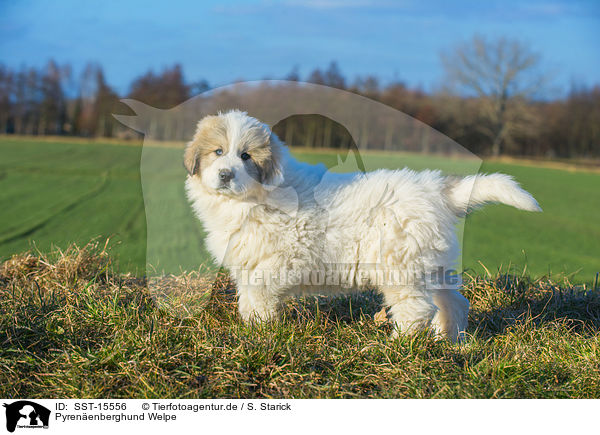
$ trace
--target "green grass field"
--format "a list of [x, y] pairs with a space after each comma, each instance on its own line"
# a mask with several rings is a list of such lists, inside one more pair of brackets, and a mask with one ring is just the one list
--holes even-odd
[[[144, 148], [146, 208], [143, 199], [140, 173], [141, 147], [99, 142], [83, 143], [72, 140], [38, 140], [0, 137], [0, 260], [35, 246], [45, 252], [53, 246], [64, 248], [72, 242], [83, 244], [96, 237], [111, 237], [118, 270], [144, 275], [147, 251], [149, 263], [161, 270], [176, 272], [179, 267], [189, 270], [208, 260], [201, 243], [204, 234], [185, 201], [182, 185], [184, 176], [179, 150], [175, 148]], [[507, 164], [483, 162], [482, 172], [500, 171], [513, 175], [538, 199], [544, 210], [542, 214], [526, 213], [503, 205], [490, 206], [467, 217], [464, 232], [463, 269], [478, 274], [485, 271], [481, 264], [493, 273], [499, 269], [521, 271], [525, 266], [532, 277], [566, 274], [575, 282], [591, 282], [600, 267], [598, 213], [600, 209], [600, 174]], [[367, 168], [438, 167], [450, 172], [473, 171], [474, 163], [442, 159], [375, 153], [362, 153]], [[322, 152], [296, 152], [298, 158], [311, 162], [323, 162], [329, 167], [336, 165], [336, 155]]]
[[[171, 297], [167, 306], [149, 292], [145, 272], [147, 242], [149, 262], [162, 270], [192, 269], [207, 260], [201, 243], [203, 232], [184, 199], [179, 149], [170, 148], [144, 148], [108, 143], [2, 138], [0, 142], [0, 356], [0, 396], [8, 398], [455, 398], [600, 398], [600, 291], [589, 286], [599, 266], [597, 217], [600, 203], [600, 174], [494, 163], [482, 165], [485, 172], [502, 171], [513, 175], [536, 196], [545, 211], [541, 214], [525, 213], [503, 206], [491, 206], [468, 217], [465, 227], [465, 296], [472, 302], [466, 341], [458, 345], [436, 340], [426, 334], [389, 339], [393, 327], [380, 312], [381, 297], [371, 293], [335, 298], [303, 298], [287, 303], [280, 323], [243, 325], [236, 311], [235, 290], [225, 274], [207, 281], [203, 275], [182, 272], [168, 282]], [[366, 167], [433, 166], [459, 173], [471, 169], [474, 163], [372, 153], [364, 154]], [[334, 166], [337, 157], [331, 154], [301, 152], [297, 157]]]

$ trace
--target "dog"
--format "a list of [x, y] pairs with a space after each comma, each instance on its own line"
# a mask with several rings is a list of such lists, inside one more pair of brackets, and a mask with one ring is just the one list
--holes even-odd
[[185, 185], [187, 197], [206, 231], [205, 243], [215, 262], [228, 269], [236, 283], [239, 311], [244, 322], [277, 320], [284, 301], [291, 296], [306, 294], [336, 294], [375, 288], [382, 293], [397, 335], [429, 329], [438, 337], [455, 341], [464, 336], [470, 303], [459, 291], [462, 281], [453, 268], [460, 251], [454, 228], [458, 218], [487, 203], [503, 203], [526, 211], [541, 211], [537, 201], [509, 176], [499, 173], [461, 177], [447, 176], [436, 170], [415, 171], [407, 169], [348, 174], [332, 174], [322, 165], [311, 165], [294, 160], [287, 147], [267, 125], [241, 111], [233, 111], [207, 116], [200, 120], [192, 140], [187, 144], [184, 155], [184, 165], [188, 173]]

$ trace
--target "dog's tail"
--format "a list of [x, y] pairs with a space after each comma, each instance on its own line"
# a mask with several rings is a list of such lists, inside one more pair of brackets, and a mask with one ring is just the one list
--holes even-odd
[[507, 175], [498, 173], [493, 174], [479, 174], [474, 176], [460, 177], [448, 177], [446, 180], [446, 191], [449, 202], [454, 209], [457, 215], [462, 216], [477, 208], [489, 203], [501, 203], [512, 206], [519, 209], [529, 211], [543, 211], [532, 195], [520, 187], [518, 183], [511, 177]]

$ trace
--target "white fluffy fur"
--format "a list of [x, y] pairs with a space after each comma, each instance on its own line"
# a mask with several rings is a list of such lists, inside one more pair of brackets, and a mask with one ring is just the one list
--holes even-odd
[[[430, 279], [436, 272], [452, 270], [459, 254], [455, 228], [458, 217], [468, 212], [470, 208], [490, 202], [500, 202], [526, 210], [539, 210], [537, 202], [508, 176], [501, 174], [481, 175], [462, 178], [444, 176], [440, 171], [380, 170], [364, 174], [328, 174], [324, 166], [297, 162], [275, 135], [270, 134], [270, 146], [279, 150], [275, 167], [277, 186], [262, 184], [245, 173], [236, 141], [249, 128], [269, 128], [242, 112], [233, 111], [219, 115], [226, 119], [229, 153], [218, 158], [200, 174], [188, 176], [186, 183], [187, 196], [207, 231], [206, 245], [216, 262], [230, 269], [237, 282], [239, 309], [243, 319], [260, 321], [277, 318], [283, 300], [293, 295], [309, 293], [330, 294], [376, 287], [382, 293], [398, 332], [404, 333], [431, 327], [437, 336], [457, 340], [466, 328], [469, 303], [458, 291], [461, 284], [459, 274], [443, 282]], [[231, 189], [219, 189], [216, 178], [220, 168], [236, 168], [236, 176]], [[399, 283], [378, 278], [400, 271], [406, 274]], [[326, 280], [289, 279], [307, 276], [318, 271], [324, 274]], [[269, 273], [278, 277], [275, 281], [264, 277]]]

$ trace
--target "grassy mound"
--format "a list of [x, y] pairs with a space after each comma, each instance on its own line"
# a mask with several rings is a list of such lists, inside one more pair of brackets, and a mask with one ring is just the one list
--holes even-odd
[[39, 398], [228, 398], [239, 397], [310, 398], [325, 397], [430, 398], [600, 397], [600, 291], [544, 279], [531, 280], [524, 276], [504, 275], [466, 278], [464, 293], [472, 304], [468, 341], [460, 345], [435, 341], [426, 334], [389, 341], [391, 326], [379, 310], [380, 298], [369, 293], [342, 298], [306, 298], [289, 302], [281, 323], [256, 326], [243, 325], [236, 311], [235, 291], [225, 275], [212, 282], [204, 282], [194, 275], [174, 277], [167, 283], [184, 305], [202, 299], [201, 309], [177, 311], [177, 317], [152, 298], [143, 279], [114, 273], [106, 246], [92, 242], [83, 248], [74, 247], [45, 255], [31, 252], [15, 256], [0, 265], [0, 397]]

